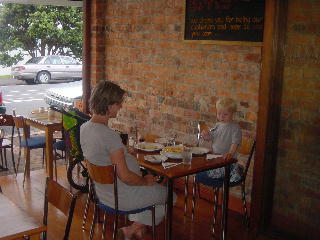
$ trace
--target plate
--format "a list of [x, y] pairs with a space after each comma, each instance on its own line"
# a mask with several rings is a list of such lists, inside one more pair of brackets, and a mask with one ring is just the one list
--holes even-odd
[[207, 154], [207, 157], [205, 158], [209, 159], [213, 159], [222, 157], [224, 155], [218, 154]]
[[202, 147], [192, 147], [192, 151], [193, 155], [196, 155], [200, 156], [208, 153], [210, 150], [206, 148]]
[[153, 152], [161, 150], [161, 149], [165, 147], [162, 144], [158, 143], [144, 142], [142, 142], [135, 145], [135, 147], [136, 149], [147, 152]]
[[162, 137], [164, 138], [159, 138], [155, 139], [155, 142], [158, 143], [165, 145], [169, 144], [167, 143], [173, 140], [173, 138], [167, 137]]
[[176, 159], [180, 159], [182, 158], [183, 146], [181, 145], [177, 145], [175, 146], [170, 146], [164, 147], [160, 153], [161, 154], [169, 158]]
[[166, 156], [160, 155], [148, 155], [144, 156], [144, 158], [145, 160], [155, 164], [159, 164], [166, 161], [168, 158]]

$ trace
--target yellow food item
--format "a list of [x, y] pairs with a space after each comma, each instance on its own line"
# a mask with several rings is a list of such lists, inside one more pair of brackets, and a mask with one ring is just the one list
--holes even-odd
[[179, 153], [183, 152], [183, 148], [181, 147], [172, 147], [168, 146], [164, 148], [164, 151], [169, 152], [175, 152]]

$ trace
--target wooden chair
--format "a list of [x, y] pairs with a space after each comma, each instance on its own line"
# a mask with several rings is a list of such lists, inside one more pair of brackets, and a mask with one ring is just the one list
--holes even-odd
[[[5, 133], [3, 129], [0, 130], [2, 130], [1, 134], [2, 136], [2, 140], [0, 148], [1, 150], [0, 152], [1, 156], [2, 166], [4, 166], [4, 161], [5, 163], [6, 169], [8, 169], [7, 164], [7, 159], [6, 150], [9, 149], [10, 149], [13, 166], [15, 174], [17, 174], [17, 169], [16, 169], [14, 156], [13, 149], [14, 145], [13, 144], [14, 135], [15, 125], [14, 120], [12, 115], [2, 114], [0, 116], [0, 126], [11, 127], [11, 135], [8, 140], [6, 137], [5, 139]], [[3, 157], [3, 153], [4, 155], [4, 160]]]
[[[46, 141], [45, 136], [33, 136], [27, 137], [26, 132], [27, 134], [27, 126], [26, 126], [24, 118], [21, 116], [15, 116], [14, 119], [15, 125], [17, 129], [18, 133], [19, 143], [20, 146], [19, 151], [19, 157], [17, 166], [19, 166], [21, 154], [21, 148], [28, 148], [29, 150], [41, 148], [43, 149], [43, 160], [44, 162], [45, 151]], [[26, 173], [27, 169], [26, 166], [27, 162], [25, 164], [23, 185], [25, 182]], [[20, 134], [20, 130], [18, 129], [23, 129], [23, 140]]]
[[[76, 203], [77, 198], [80, 193], [80, 192], [73, 194], [55, 181], [47, 177], [46, 182], [45, 196], [44, 203], [44, 209], [43, 224], [48, 225], [48, 211], [49, 203], [51, 204], [62, 212], [63, 212], [66, 217], [67, 215], [67, 221], [64, 235], [63, 240], [67, 240], [69, 235], [73, 217], [73, 215]], [[46, 232], [44, 235], [44, 239], [46, 239]]]
[[[249, 220], [246, 203], [245, 192], [245, 182], [247, 174], [255, 148], [256, 144], [256, 140], [248, 137], [243, 137], [241, 145], [237, 153], [248, 156], [244, 167], [240, 165], [241, 178], [235, 182], [230, 182], [230, 187], [241, 186], [242, 198], [246, 225], [249, 226]], [[195, 190], [197, 184], [202, 184], [213, 188], [214, 196], [213, 202], [214, 204], [213, 209], [212, 230], [212, 234], [215, 235], [215, 229], [217, 210], [219, 191], [222, 186], [223, 186], [224, 178], [211, 178], [204, 174], [199, 173], [195, 175], [193, 183], [192, 206], [192, 218], [194, 217], [195, 199]]]
[[[91, 240], [93, 238], [95, 223], [97, 219], [98, 213], [98, 209], [99, 209], [105, 212], [104, 217], [102, 229], [102, 239], [105, 239], [106, 225], [106, 213], [115, 214], [115, 218], [113, 226], [113, 240], [115, 240], [117, 236], [118, 225], [118, 221], [119, 215], [124, 215], [126, 216], [130, 214], [134, 214], [142, 212], [148, 210], [152, 210], [152, 239], [155, 239], [155, 205], [145, 207], [145, 208], [136, 209], [128, 211], [118, 209], [118, 195], [117, 180], [116, 167], [115, 165], [103, 166], [98, 166], [93, 164], [88, 161], [86, 161], [87, 168], [89, 173], [90, 181], [89, 198], [93, 199], [94, 205], [94, 213], [90, 231], [89, 239]], [[95, 191], [94, 182], [102, 184], [113, 184], [114, 188], [114, 198], [115, 206], [113, 207], [108, 206], [100, 202], [98, 197]]]

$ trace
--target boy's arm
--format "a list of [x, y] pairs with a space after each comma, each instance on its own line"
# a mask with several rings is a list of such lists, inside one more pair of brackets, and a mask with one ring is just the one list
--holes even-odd
[[232, 158], [234, 155], [237, 149], [239, 144], [233, 144], [235, 143], [231, 144], [230, 148], [228, 152], [229, 153], [227, 153], [223, 155], [224, 159], [228, 160]]

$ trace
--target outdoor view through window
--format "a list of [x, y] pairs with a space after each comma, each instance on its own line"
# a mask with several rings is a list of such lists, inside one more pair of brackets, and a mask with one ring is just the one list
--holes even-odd
[[[8, 1], [0, 2], [0, 112], [12, 115], [14, 110], [16, 115], [21, 115], [26, 116], [32, 113], [42, 111], [47, 112], [51, 103], [58, 103], [71, 105], [74, 99], [82, 97], [82, 67], [83, 17], [82, 2], [65, 1], [40, 1], [47, 4], [54, 3], [51, 5], [37, 5], [25, 4], [29, 1], [24, 1], [24, 4], [13, 3], [20, 2], [16, 0]], [[1, 171], [0, 175], [13, 173], [11, 154], [7, 154], [7, 162], [9, 171]], [[18, 149], [14, 149], [14, 154], [19, 155], [17, 129], [15, 129], [14, 142]], [[35, 128], [31, 128], [31, 135], [43, 135], [42, 131]], [[11, 136], [11, 127], [0, 127], [5, 130], [5, 137]], [[42, 167], [42, 153], [39, 153], [40, 163], [30, 167], [35, 168]], [[19, 167], [18, 171], [22, 172], [24, 167], [23, 159]], [[56, 2], [63, 6], [52, 6]], [[15, 159], [17, 165], [18, 155]], [[67, 95], [62, 97], [62, 92]], [[71, 88], [75, 90], [64, 90]]]

